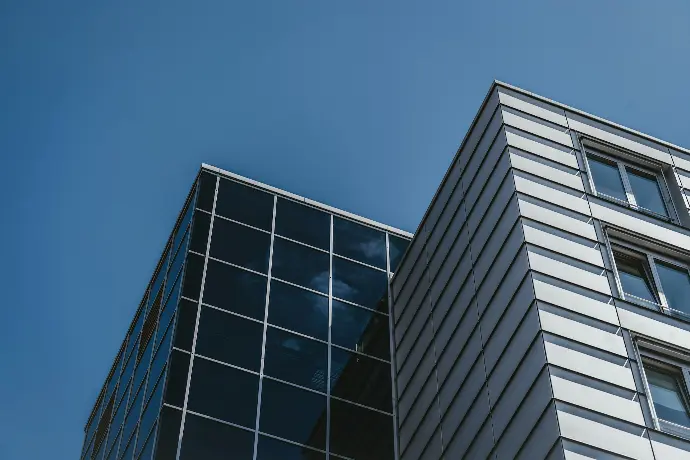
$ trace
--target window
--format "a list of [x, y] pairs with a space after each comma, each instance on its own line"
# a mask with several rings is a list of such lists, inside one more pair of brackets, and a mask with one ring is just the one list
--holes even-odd
[[686, 264], [649, 251], [638, 251], [614, 244], [612, 252], [623, 297], [627, 300], [647, 305], [651, 304], [656, 306], [666, 313], [677, 315], [690, 319], [690, 273]]
[[668, 220], [672, 219], [671, 208], [673, 207], [661, 170], [656, 171], [618, 159], [607, 156], [601, 152], [590, 153], [586, 154], [593, 188], [597, 195], [626, 205], [634, 209], [643, 211]]
[[690, 356], [686, 356], [685, 352], [651, 342], [647, 343], [647, 339], [641, 339], [638, 343], [640, 356], [644, 373], [647, 394], [656, 428], [660, 430], [688, 438], [690, 437], [690, 406], [688, 396], [690, 369]]

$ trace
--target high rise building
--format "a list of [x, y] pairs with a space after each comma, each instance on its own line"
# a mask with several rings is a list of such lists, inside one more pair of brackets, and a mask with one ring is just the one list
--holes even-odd
[[690, 459], [690, 151], [511, 86], [494, 82], [412, 239], [409, 234], [204, 166], [149, 287], [87, 424], [83, 458], [188, 459], [231, 458], [253, 460], [338, 458], [419, 460], [462, 459], [479, 460]]
[[690, 151], [672, 145], [505, 84], [494, 83], [420, 225], [392, 283], [400, 459], [405, 460], [432, 459], [635, 459], [678, 460], [690, 458], [690, 200]]
[[82, 459], [313, 459], [338, 458], [394, 459], [394, 433], [388, 281], [406, 249], [411, 235], [203, 164], [88, 421]]

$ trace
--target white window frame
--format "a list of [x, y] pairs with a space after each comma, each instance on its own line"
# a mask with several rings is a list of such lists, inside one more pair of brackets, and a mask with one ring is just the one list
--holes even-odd
[[[607, 152], [603, 148], [591, 146], [591, 142], [582, 142], [587, 173], [590, 188], [595, 195], [602, 198], [625, 206], [648, 215], [670, 222], [678, 223], [678, 214], [671, 196], [669, 187], [661, 167], [650, 163], [633, 162]], [[629, 169], [655, 178], [660, 191], [662, 200], [668, 215], [664, 215], [638, 205], [629, 180]], [[597, 191], [589, 163], [590, 158], [615, 165], [618, 169], [627, 200], [623, 201], [618, 198]]]
[[655, 429], [685, 438], [690, 440], [690, 426], [679, 425], [659, 418], [656, 412], [646, 372], [645, 366], [676, 374], [681, 393], [686, 410], [690, 415], [690, 356], [686, 351], [682, 351], [650, 339], [637, 338], [635, 349], [646, 396]]
[[[619, 294], [625, 300], [648, 307], [652, 305], [665, 314], [690, 320], [690, 313], [686, 313], [681, 311], [672, 309], [669, 305], [665, 295], [659, 274], [656, 267], [656, 261], [658, 261], [684, 271], [690, 276], [690, 266], [676, 259], [670, 258], [655, 251], [645, 248], [638, 247], [633, 244], [608, 237], [609, 256], [611, 260]], [[649, 279], [652, 289], [652, 293], [656, 298], [656, 302], [652, 303], [646, 300], [627, 293], [623, 289], [621, 280], [614, 254], [615, 253], [620, 253], [624, 255], [636, 258], [642, 258], [646, 264], [645, 271], [647, 275], [652, 277]]]

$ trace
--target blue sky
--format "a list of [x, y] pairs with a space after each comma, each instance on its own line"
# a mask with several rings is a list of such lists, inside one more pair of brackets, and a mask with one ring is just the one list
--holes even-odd
[[414, 230], [490, 85], [497, 78], [686, 147], [690, 147], [690, 27], [690, 3], [685, 0], [641, 1], [383, 1], [177, 1], [121, 0], [116, 2], [9, 0], [0, 3], [0, 188], [3, 194], [2, 320], [0, 324], [0, 459], [78, 459], [83, 426], [199, 164], [203, 161], [406, 230]]

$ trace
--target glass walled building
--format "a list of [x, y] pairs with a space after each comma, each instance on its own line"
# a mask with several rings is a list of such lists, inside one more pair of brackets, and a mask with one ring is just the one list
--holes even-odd
[[388, 282], [403, 254], [412, 235], [210, 167], [203, 165], [87, 424], [82, 459], [205, 459], [226, 458], [255, 460], [348, 458], [394, 459], [394, 429]]

